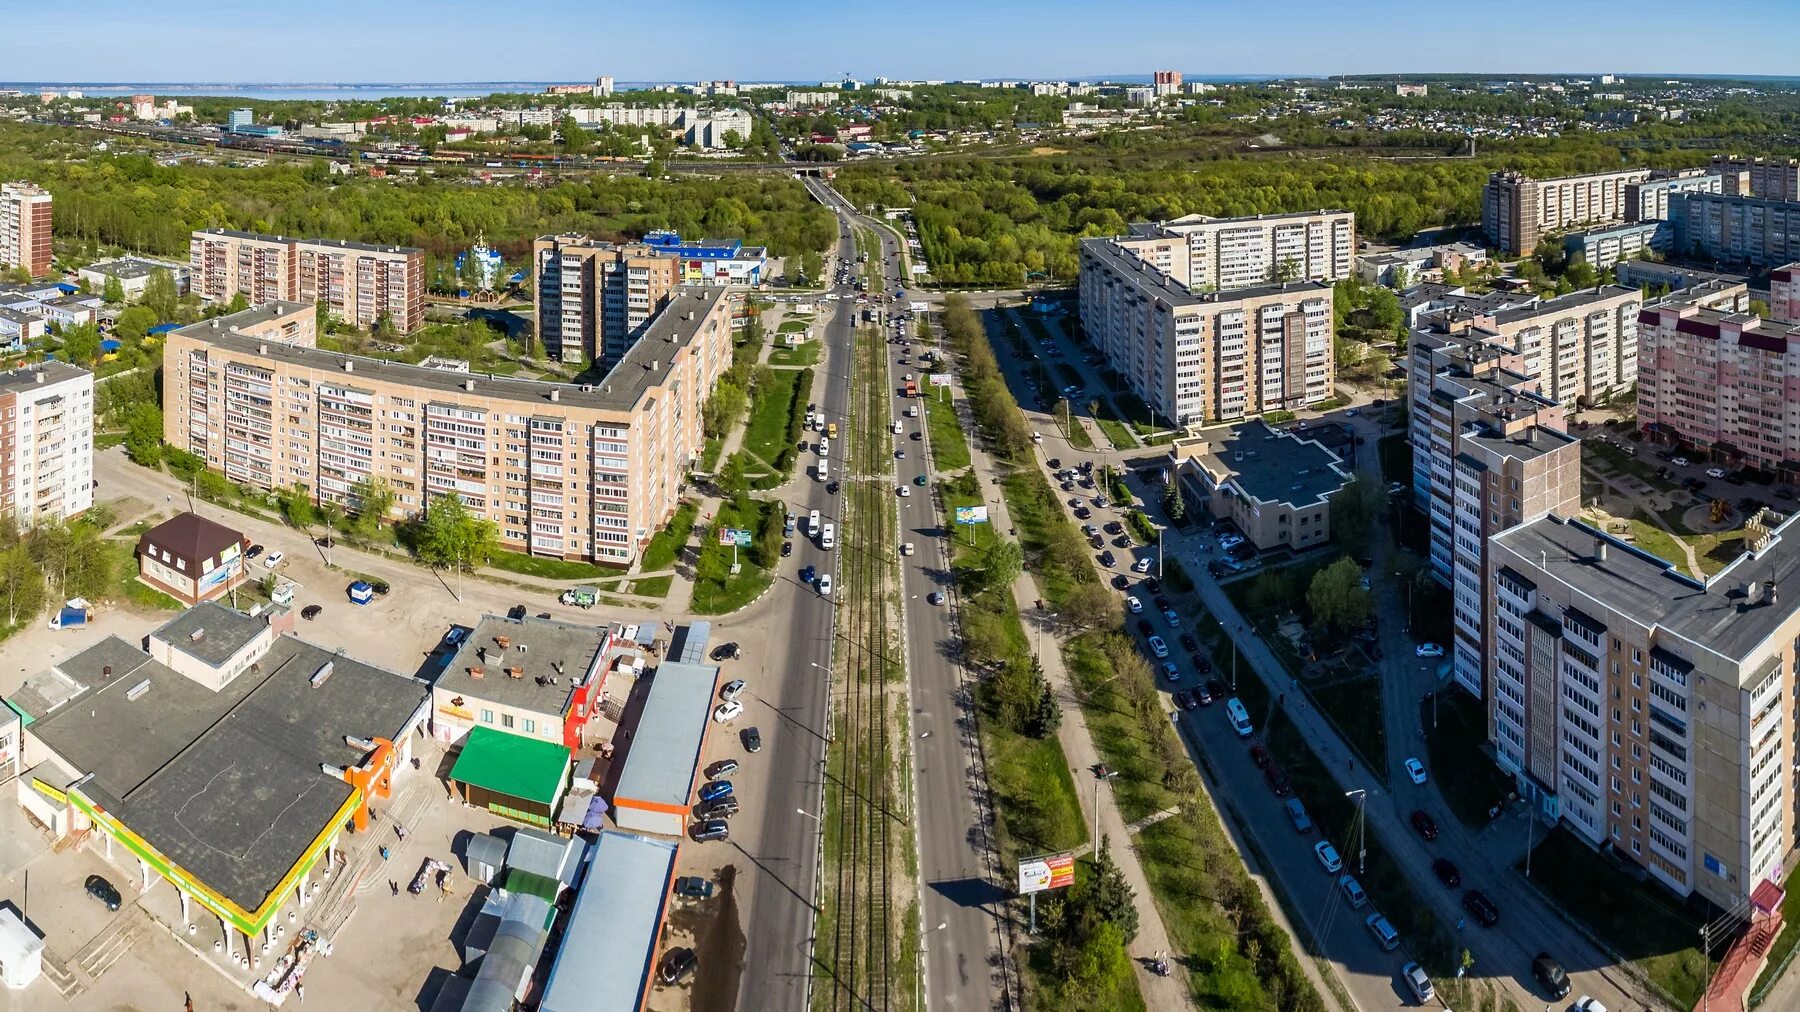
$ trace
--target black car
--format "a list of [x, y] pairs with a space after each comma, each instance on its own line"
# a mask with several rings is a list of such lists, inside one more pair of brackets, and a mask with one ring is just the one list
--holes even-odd
[[1434, 873], [1447, 888], [1457, 888], [1461, 881], [1460, 872], [1456, 865], [1448, 859], [1439, 857], [1432, 862], [1432, 869]]
[[741, 647], [734, 641], [724, 643], [713, 649], [710, 655], [712, 661], [736, 660], [741, 658]]
[[89, 875], [85, 882], [85, 891], [91, 897], [105, 905], [109, 911], [118, 911], [122, 903], [122, 897], [118, 890], [104, 877], [97, 875]]
[[1129, 579], [1123, 574], [1115, 574], [1111, 581], [1112, 585], [1115, 589], [1124, 590], [1128, 588], [1130, 584]]
[[1462, 899], [1463, 908], [1484, 927], [1493, 927], [1499, 921], [1499, 912], [1494, 902], [1479, 890], [1472, 889], [1465, 892]]
[[677, 948], [669, 951], [660, 961], [658, 967], [658, 978], [664, 985], [677, 985], [693, 973], [697, 966], [697, 956], [691, 948]]
[[793, 548], [793, 543], [790, 541], [784, 541], [780, 553], [781, 557], [785, 558], [791, 556]]
[[1411, 824], [1421, 837], [1427, 841], [1433, 841], [1437, 839], [1439, 831], [1434, 819], [1427, 813], [1422, 810], [1414, 810], [1411, 815]]
[[1149, 636], [1153, 631], [1153, 627], [1148, 620], [1140, 619], [1137, 623], [1137, 628], [1140, 635]]
[[1216, 678], [1207, 678], [1205, 685], [1207, 690], [1210, 695], [1217, 699], [1221, 699], [1225, 697], [1226, 693], [1226, 689], [1222, 682]]
[[708, 821], [696, 823], [692, 831], [692, 837], [697, 842], [704, 842], [716, 840], [725, 840], [729, 838], [729, 828], [727, 823], [719, 818]]
[[839, 490], [839, 483], [836, 481], [832, 481], [827, 484], [826, 489], [829, 495], [836, 495]]
[[508, 612], [508, 618], [516, 621], [525, 619], [529, 612], [528, 608], [522, 604], [513, 606]]
[[1062, 465], [1059, 458], [1050, 458], [1047, 462], [1048, 467], [1054, 472], [1060, 470]]
[[1154, 599], [1155, 606], [1160, 611], [1167, 611], [1171, 609], [1171, 603], [1167, 597], [1158, 594]]
[[1070, 492], [1074, 490], [1076, 485], [1071, 481], [1064, 480], [1060, 485], [1061, 491]]
[[1570, 984], [1566, 973], [1559, 963], [1548, 954], [1541, 952], [1533, 959], [1532, 974], [1542, 988], [1555, 999], [1561, 1000], [1570, 993]]
[[715, 885], [711, 880], [697, 876], [683, 876], [676, 879], [673, 889], [674, 894], [678, 897], [696, 900], [705, 900], [710, 898], [714, 891]]
[[1123, 534], [1123, 525], [1117, 521], [1111, 521], [1104, 526], [1104, 530], [1109, 534]]
[[1176, 692], [1173, 699], [1180, 709], [1190, 711], [1195, 709], [1200, 705], [1190, 690], [1183, 689]]
[[318, 615], [322, 613], [322, 606], [315, 604], [304, 607], [301, 612], [301, 617], [306, 620], [311, 620], [316, 619]]
[[1110, 568], [1115, 564], [1116, 558], [1110, 550], [1101, 552], [1099, 560], [1103, 566]]
[[762, 741], [758, 727], [754, 727], [744, 728], [740, 733], [741, 743], [746, 752], [754, 754], [762, 749]]
[[257, 544], [253, 544], [246, 550], [245, 555], [247, 559], [255, 559], [264, 553], [264, 546]]
[[1085, 505], [1074, 509], [1074, 514], [1077, 519], [1084, 520], [1090, 519], [1092, 515], [1091, 511]]
[[1143, 582], [1144, 586], [1150, 593], [1155, 594], [1160, 593], [1161, 587], [1160, 580], [1153, 576], [1146, 578]]
[[739, 760], [732, 758], [725, 758], [708, 765], [703, 772], [707, 780], [714, 780], [734, 774], [740, 767]]
[[1189, 651], [1194, 651], [1198, 649], [1198, 643], [1195, 637], [1190, 633], [1185, 632], [1180, 635], [1179, 640], [1182, 646]]

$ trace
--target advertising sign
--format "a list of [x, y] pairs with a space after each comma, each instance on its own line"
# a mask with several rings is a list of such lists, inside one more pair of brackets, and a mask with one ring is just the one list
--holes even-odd
[[719, 545], [734, 545], [741, 548], [748, 548], [752, 542], [752, 532], [747, 529], [721, 528], [719, 532]]
[[1019, 895], [1026, 895], [1051, 889], [1071, 887], [1074, 877], [1074, 857], [1072, 852], [1021, 859], [1019, 865]]
[[961, 525], [970, 525], [989, 522], [987, 506], [957, 507], [955, 511], [955, 523]]
[[947, 387], [951, 385], [951, 375], [944, 373], [933, 373], [928, 375], [928, 380], [930, 385], [936, 387]]

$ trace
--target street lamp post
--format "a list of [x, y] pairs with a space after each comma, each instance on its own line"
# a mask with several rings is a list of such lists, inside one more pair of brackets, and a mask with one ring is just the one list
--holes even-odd
[[814, 821], [822, 824], [822, 819], [817, 815], [807, 812], [802, 808], [796, 808], [796, 813], [803, 816], [813, 819]]

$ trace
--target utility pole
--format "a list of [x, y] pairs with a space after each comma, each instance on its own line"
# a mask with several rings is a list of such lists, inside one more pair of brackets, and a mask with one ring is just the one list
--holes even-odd
[[1357, 805], [1355, 827], [1353, 831], [1357, 843], [1358, 875], [1363, 875], [1366, 861], [1365, 806], [1367, 793], [1365, 789], [1355, 789], [1345, 793], [1345, 797], [1355, 797]]

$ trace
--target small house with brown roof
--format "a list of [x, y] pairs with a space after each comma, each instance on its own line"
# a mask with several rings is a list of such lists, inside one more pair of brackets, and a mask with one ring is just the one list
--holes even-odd
[[142, 534], [137, 548], [140, 581], [191, 606], [223, 596], [245, 580], [244, 538], [240, 532], [191, 512], [184, 512]]

